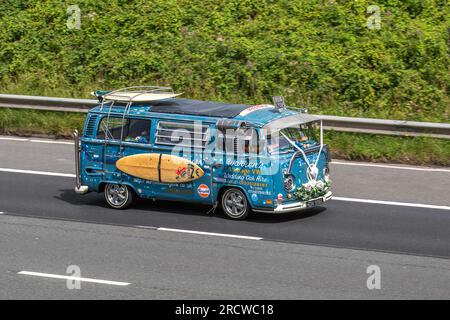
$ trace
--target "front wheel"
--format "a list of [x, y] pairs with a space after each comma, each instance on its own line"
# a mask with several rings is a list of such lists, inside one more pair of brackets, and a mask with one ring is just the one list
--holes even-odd
[[131, 189], [129, 186], [121, 184], [107, 184], [104, 191], [105, 199], [109, 206], [115, 209], [124, 209], [130, 206], [133, 200], [133, 194]]
[[244, 219], [248, 216], [251, 211], [246, 197], [244, 193], [240, 190], [235, 188], [231, 188], [226, 190], [223, 194], [221, 199], [221, 203], [222, 209], [227, 216], [232, 219], [240, 220]]

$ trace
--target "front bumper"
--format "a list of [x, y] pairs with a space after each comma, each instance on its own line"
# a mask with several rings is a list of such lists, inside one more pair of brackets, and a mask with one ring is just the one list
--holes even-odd
[[[298, 202], [286, 204], [280, 204], [275, 207], [276, 208], [270, 209], [253, 209], [254, 212], [277, 213], [286, 213], [293, 212], [306, 209], [312, 207], [308, 205], [306, 201], [304, 202]], [[333, 192], [329, 191], [323, 196], [318, 198], [312, 199], [309, 201], [321, 200], [319, 199], [323, 200], [323, 203], [332, 199], [332, 193]]]

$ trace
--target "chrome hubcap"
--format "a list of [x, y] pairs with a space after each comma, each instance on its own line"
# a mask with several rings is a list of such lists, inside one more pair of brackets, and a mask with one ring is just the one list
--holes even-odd
[[227, 193], [224, 204], [228, 213], [234, 216], [239, 216], [243, 214], [245, 212], [246, 208], [246, 201], [243, 196], [243, 195], [238, 192], [232, 191], [228, 193]]
[[115, 206], [120, 206], [124, 204], [127, 200], [128, 196], [128, 191], [125, 185], [111, 184], [113, 185], [108, 185], [107, 190], [107, 197], [109, 202]]

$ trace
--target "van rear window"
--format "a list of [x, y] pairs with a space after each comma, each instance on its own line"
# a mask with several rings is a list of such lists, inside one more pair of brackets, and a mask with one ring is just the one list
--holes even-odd
[[157, 128], [156, 133], [156, 144], [173, 146], [190, 147], [196, 147], [205, 148], [209, 140], [209, 128], [207, 125], [203, 125], [195, 123], [181, 123], [160, 121]]

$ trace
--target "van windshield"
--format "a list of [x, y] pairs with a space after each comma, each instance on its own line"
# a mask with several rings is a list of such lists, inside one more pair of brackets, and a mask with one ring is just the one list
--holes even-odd
[[268, 150], [270, 154], [289, 152], [293, 150], [294, 148], [289, 142], [283, 135], [283, 134], [287, 137], [299, 147], [305, 149], [314, 146], [318, 144], [317, 122], [312, 123], [300, 124], [293, 127], [286, 128], [279, 131], [273, 133], [269, 135], [267, 140]]

